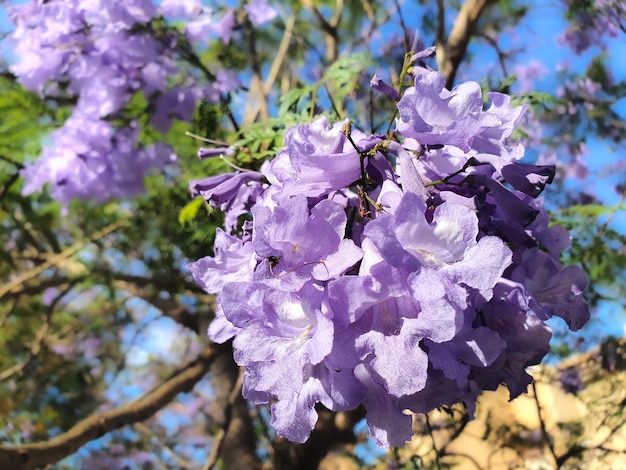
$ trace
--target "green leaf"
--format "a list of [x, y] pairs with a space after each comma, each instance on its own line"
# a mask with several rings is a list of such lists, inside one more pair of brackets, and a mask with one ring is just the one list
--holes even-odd
[[311, 99], [317, 89], [317, 85], [311, 85], [292, 89], [281, 97], [279, 103], [279, 110], [278, 115], [282, 116], [289, 113], [290, 111], [297, 112], [302, 106], [304, 102]]
[[200, 197], [197, 197], [191, 201], [183, 207], [179, 213], [178, 221], [181, 226], [184, 226], [189, 223], [195, 219], [200, 209], [205, 203], [204, 199]]
[[618, 211], [622, 210], [626, 210], [626, 205], [616, 206], [610, 206], [599, 204], [587, 204], [585, 205], [577, 205], [566, 208], [559, 211], [562, 215], [573, 215], [586, 216], [597, 217]]

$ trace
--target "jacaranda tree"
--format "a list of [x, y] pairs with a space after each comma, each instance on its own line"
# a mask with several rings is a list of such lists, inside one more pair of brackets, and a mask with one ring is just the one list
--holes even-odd
[[[612, 46], [622, 39], [624, 5], [619, 1], [564, 1], [549, 8], [564, 27], [558, 39], [576, 64], [551, 73], [548, 65], [523, 57], [535, 40], [527, 35], [542, 6], [530, 1], [490, 0], [419, 2], [348, 0], [205, 2], [198, 0], [129, 1], [41, 0], [3, 4], [10, 20], [3, 44], [0, 163], [3, 169], [0, 209], [3, 243], [0, 295], [0, 468], [313, 468], [344, 444], [356, 461], [417, 468], [418, 460], [401, 461], [396, 453], [370, 450], [359, 456], [352, 446], [361, 441], [385, 450], [404, 446], [414, 435], [420, 419], [437, 409], [463, 425], [473, 418], [480, 393], [506, 385], [511, 400], [527, 392], [534, 380], [528, 368], [603, 340], [597, 333], [574, 337], [565, 332], [583, 330], [597, 308], [623, 298], [625, 230], [612, 220], [622, 210], [588, 189], [605, 171], [616, 196], [624, 193], [623, 159], [590, 164], [589, 156], [622, 149], [626, 134], [618, 105], [626, 85], [612, 68]], [[563, 388], [575, 394], [583, 385], [575, 367], [562, 375]], [[555, 466], [581, 455], [574, 447], [561, 456], [550, 446]], [[551, 85], [534, 91], [533, 79], [550, 73]], [[445, 449], [435, 450], [434, 468], [446, 468]]]

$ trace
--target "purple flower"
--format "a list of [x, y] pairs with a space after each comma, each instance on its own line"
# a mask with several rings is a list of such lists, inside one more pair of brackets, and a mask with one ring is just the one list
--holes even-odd
[[389, 144], [389, 149], [397, 155], [399, 160], [400, 169], [402, 173], [401, 177], [403, 190], [417, 195], [423, 200], [425, 200], [427, 196], [427, 191], [421, 177], [412, 160], [410, 153], [397, 143], [393, 142]]
[[555, 165], [541, 165], [541, 166], [519, 163], [508, 163], [499, 156], [490, 154], [480, 154], [473, 157], [480, 162], [491, 164], [496, 171], [492, 176], [493, 179], [500, 177], [517, 189], [535, 198], [542, 192], [546, 185], [552, 183], [555, 173]]
[[519, 86], [519, 92], [525, 94], [533, 90], [534, 88], [534, 80], [543, 78], [547, 74], [548, 70], [543, 63], [536, 59], [532, 59], [526, 63], [517, 65], [515, 66], [514, 70]]
[[539, 199], [534, 201], [539, 213], [536, 218], [526, 229], [532, 233], [537, 242], [537, 245], [543, 247], [548, 255], [556, 259], [560, 258], [561, 252], [571, 245], [572, 236], [563, 226], [555, 224], [551, 225], [549, 215], [543, 206], [543, 201]]
[[[369, 391], [365, 399], [366, 407], [371, 399], [375, 408], [368, 416], [371, 431], [380, 443], [396, 445], [410, 436], [410, 430], [397, 401], [404, 396], [419, 396], [428, 381], [429, 361], [462, 387], [467, 385], [471, 366], [487, 367], [495, 361], [506, 345], [497, 333], [485, 328], [471, 329], [466, 321], [470, 286], [481, 293], [484, 299], [491, 297], [491, 291], [511, 259], [510, 251], [495, 237], [485, 237], [476, 242], [478, 230], [476, 215], [465, 205], [446, 204], [438, 207], [432, 217], [432, 225], [426, 221], [426, 205], [412, 193], [405, 193], [392, 215], [381, 215], [366, 226], [362, 247], [365, 253], [358, 276], [345, 276], [329, 283], [330, 303], [335, 313], [336, 323], [346, 325], [336, 330], [336, 336], [345, 344], [354, 344], [354, 352], [362, 362], [354, 368], [357, 377]], [[389, 418], [378, 415], [384, 411]]]
[[479, 319], [484, 326], [496, 332], [505, 341], [506, 346], [503, 352], [489, 367], [472, 369], [471, 377], [483, 390], [495, 390], [502, 383], [506, 384], [512, 399], [526, 392], [527, 387], [532, 381], [532, 377], [525, 371], [528, 366], [539, 364], [549, 350], [549, 342], [552, 334], [550, 328], [534, 315], [528, 314], [523, 293], [513, 285], [502, 281], [495, 289], [494, 297], [481, 308]]
[[[347, 121], [337, 123], [330, 127], [327, 118], [323, 117], [309, 124], [292, 127], [285, 135], [285, 148], [279, 152], [265, 173], [270, 183], [283, 186], [283, 192], [293, 195], [300, 194], [311, 197], [319, 197], [333, 191], [349, 186], [361, 177], [359, 155], [342, 131]], [[379, 139], [366, 139], [362, 133], [352, 130], [352, 139], [365, 150], [370, 150]]]
[[577, 266], [570, 266], [563, 268], [557, 260], [535, 248], [525, 252], [522, 258], [522, 262], [514, 269], [511, 275], [511, 279], [524, 284], [529, 294], [529, 304], [538, 317], [544, 320], [556, 315], [564, 319], [571, 330], [576, 331], [582, 328], [590, 318], [589, 306], [581, 295], [588, 283], [588, 279], [585, 273]]
[[253, 209], [254, 226], [253, 231], [253, 244], [257, 255], [263, 258], [255, 272], [255, 279], [269, 286], [291, 291], [299, 290], [303, 284], [311, 280], [326, 281], [340, 276], [357, 263], [362, 258], [362, 251], [351, 240], [343, 238], [345, 234], [346, 216], [342, 206], [328, 200], [323, 200], [309, 211], [307, 200], [301, 196], [295, 196], [272, 210], [266, 207], [258, 206]]
[[252, 0], [244, 6], [244, 8], [248, 14], [250, 21], [253, 25], [257, 26], [263, 23], [270, 21], [276, 17], [278, 13], [274, 7], [268, 4], [267, 0]]
[[371, 87], [381, 93], [385, 94], [394, 100], [397, 100], [400, 96], [398, 91], [386, 83], [375, 73], [370, 82], [370, 87]]
[[413, 435], [411, 416], [402, 412], [406, 408], [402, 403], [401, 399], [388, 394], [385, 386], [370, 373], [363, 363], [355, 368], [355, 375], [363, 385], [366, 391], [363, 403], [368, 412], [366, 416], [371, 437], [375, 439], [378, 446], [385, 448], [393, 446], [403, 446]]
[[187, 19], [192, 17], [201, 10], [202, 6], [200, 0], [163, 0], [160, 5], [161, 11], [164, 16]]
[[204, 8], [201, 13], [197, 18], [186, 25], [186, 35], [188, 40], [193, 43], [206, 43], [213, 36], [217, 36], [222, 42], [227, 43], [229, 42], [233, 33], [233, 29], [235, 25], [235, 15], [233, 10], [229, 10], [217, 21], [212, 15], [210, 9]]
[[[436, 339], [449, 335], [450, 320], [445, 312], [436, 326], [429, 322], [432, 318], [429, 312], [422, 311], [420, 304], [413, 298], [406, 280], [406, 273], [394, 269], [384, 265], [378, 265], [372, 271], [371, 278], [360, 276], [347, 276], [332, 282], [329, 286], [331, 305], [336, 314], [337, 322], [345, 325], [338, 333], [340, 340], [347, 344], [354, 344], [354, 352], [369, 374], [383, 386], [388, 394], [398, 397], [418, 391], [424, 386], [428, 364], [428, 356], [418, 343], [425, 337], [432, 337]], [[393, 287], [381, 282], [386, 276], [386, 280], [398, 281]], [[441, 330], [435, 331], [438, 326]]]
[[415, 271], [423, 267], [439, 273], [453, 283], [462, 284], [479, 290], [486, 299], [491, 298], [491, 290], [496, 283], [511, 260], [511, 252], [497, 237], [483, 237], [478, 240], [478, 220], [475, 213], [468, 207], [460, 204], [446, 203], [436, 208], [430, 224], [426, 218], [426, 204], [411, 193], [406, 193], [392, 216], [378, 218], [366, 226], [365, 235], [373, 241], [383, 258], [393, 266], [400, 267]]
[[436, 52], [436, 47], [432, 46], [422, 50], [417, 51], [418, 48], [423, 47], [423, 45], [416, 35], [413, 40], [411, 51], [413, 53], [411, 58], [411, 62], [414, 63], [425, 59], [434, 57]]
[[235, 151], [231, 148], [219, 147], [217, 148], [199, 148], [197, 154], [199, 159], [209, 158], [219, 156], [226, 156], [230, 157], [234, 156]]
[[417, 69], [414, 86], [407, 89], [397, 105], [400, 116], [396, 123], [398, 131], [406, 137], [415, 138], [421, 145], [451, 145], [459, 147], [466, 152], [470, 151], [472, 141], [475, 136], [488, 127], [494, 127], [500, 125], [500, 120], [492, 114], [483, 112], [482, 94], [479, 84], [474, 82], [467, 82], [457, 86], [451, 92], [445, 89], [445, 78], [441, 73]]
[[268, 288], [262, 284], [230, 283], [224, 286], [222, 302], [225, 316], [232, 324], [241, 329], [234, 342], [236, 363], [247, 368], [244, 377], [244, 396], [255, 403], [266, 403], [274, 399], [272, 423], [279, 435], [296, 442], [305, 442], [318, 417], [314, 409], [315, 403], [322, 402], [332, 407], [332, 402], [324, 386], [316, 376], [317, 368], [331, 351], [333, 342], [332, 311], [329, 310], [324, 289], [319, 285], [308, 284], [298, 292], [283, 292]]
[[619, 1], [599, 1], [593, 3], [592, 7], [585, 8], [574, 6], [570, 7], [568, 12], [570, 16], [570, 26], [560, 38], [561, 42], [569, 46], [575, 53], [580, 54], [589, 48], [595, 45], [604, 46], [607, 38], [612, 38], [618, 35], [623, 23], [623, 4]]
[[482, 326], [474, 328], [466, 324], [466, 328], [451, 340], [444, 343], [437, 343], [430, 341], [424, 342], [428, 346], [429, 356], [434, 368], [441, 370], [447, 379], [456, 381], [459, 387], [463, 387], [467, 384], [472, 368], [484, 368], [493, 364], [507, 346], [506, 342], [502, 339], [496, 331]]
[[218, 228], [216, 234], [214, 246], [215, 252], [215, 257], [206, 257], [187, 265], [188, 268], [198, 284], [207, 292], [211, 294], [218, 294], [226, 283], [251, 280], [253, 271], [258, 261], [256, 257], [250, 240], [244, 241], [237, 237], [230, 235]]
[[492, 198], [498, 210], [503, 216], [503, 218], [507, 218], [525, 227], [535, 220], [539, 211], [524, 201], [522, 197], [518, 196], [515, 192], [509, 190], [496, 180], [481, 174], [475, 174], [470, 177], [470, 184], [473, 186], [483, 186], [489, 190]]
[[171, 89], [162, 94], [156, 99], [155, 106], [155, 111], [151, 119], [150, 123], [155, 129], [164, 134], [169, 130], [172, 124], [172, 118], [177, 118], [184, 121], [190, 120], [196, 107], [196, 104], [200, 97], [200, 90], [194, 87], [185, 89]]
[[235, 202], [240, 194], [241, 187], [249, 186], [259, 186], [262, 176], [260, 173], [252, 171], [244, 171], [246, 172], [229, 173], [213, 176], [200, 180], [190, 180], [189, 185], [192, 197], [200, 196], [204, 198], [207, 203], [213, 207], [218, 207], [227, 212]]
[[59, 295], [59, 290], [56, 288], [47, 288], [43, 293], [42, 298], [42, 302], [44, 306], [48, 306], [52, 304], [52, 303]]
[[579, 370], [574, 368], [569, 368], [560, 372], [559, 380], [564, 391], [571, 394], [576, 395], [584, 389], [584, 385], [581, 374]]
[[60, 201], [66, 203], [75, 197], [103, 200], [116, 196], [126, 196], [133, 195], [143, 189], [143, 179], [151, 168], [162, 166], [175, 160], [175, 156], [167, 146], [159, 145], [142, 148], [137, 144], [138, 130], [135, 126], [116, 131], [107, 121], [93, 120], [80, 114], [75, 114], [67, 121], [64, 126], [52, 135], [52, 145], [44, 148], [42, 157], [25, 168], [22, 173], [26, 181], [23, 192], [28, 194], [40, 189], [45, 184], [50, 182], [52, 195]]
[[250, 281], [258, 259], [255, 254], [250, 240], [244, 240], [230, 235], [218, 228], [214, 245], [215, 257], [206, 257], [187, 265], [189, 270], [198, 284], [206, 291], [211, 294], [218, 294], [216, 315], [209, 327], [208, 334], [210, 339], [218, 343], [222, 343], [230, 339], [238, 333], [239, 329], [233, 326], [225, 317], [220, 300], [219, 295], [226, 283], [235, 282]]
[[224, 226], [229, 232], [237, 225], [239, 216], [248, 214], [263, 191], [263, 186], [261, 182], [262, 174], [252, 171], [246, 171], [212, 176], [202, 180], [191, 180], [189, 184], [192, 197], [201, 196], [211, 207], [220, 208], [225, 214]]
[[519, 125], [528, 108], [528, 104], [515, 107], [511, 107], [511, 97], [501, 93], [491, 92], [487, 94], [490, 101], [490, 105], [483, 114], [491, 117], [492, 121], [498, 123], [495, 125], [491, 125], [485, 128], [475, 136], [471, 146], [477, 151], [483, 153], [489, 153], [499, 156], [502, 161], [510, 160], [512, 161], [521, 159], [524, 154], [524, 146], [520, 143], [513, 143], [509, 141], [513, 132]]
[[[524, 146], [509, 141], [526, 108], [511, 108], [508, 95], [490, 94], [491, 106], [485, 110], [479, 85], [467, 82], [448, 91], [440, 74], [416, 68], [415, 86], [408, 89], [398, 103], [397, 129], [386, 139], [351, 130], [352, 144], [344, 134], [345, 122], [331, 126], [326, 118], [287, 129], [284, 147], [273, 160], [264, 162], [259, 173], [232, 173], [192, 182], [193, 192], [226, 211], [227, 227], [233, 234], [217, 233], [215, 256], [189, 265], [198, 282], [210, 292], [218, 292], [216, 315], [208, 334], [218, 342], [234, 337], [235, 359], [244, 369], [244, 396], [255, 403], [272, 403], [272, 423], [280, 436], [300, 443], [307, 439], [317, 420], [315, 406], [319, 403], [331, 410], [350, 410], [363, 403], [371, 436], [382, 446], [401, 445], [412, 436], [411, 417], [405, 412], [425, 413], [444, 405], [465, 402], [472, 417], [479, 392], [507, 384], [512, 399], [525, 391], [532, 378], [525, 369], [540, 362], [548, 351], [551, 332], [544, 322], [553, 315], [561, 316], [572, 330], [584, 326], [590, 315], [582, 294], [588, 279], [577, 267], [563, 267], [557, 260], [570, 239], [566, 230], [552, 225], [540, 199], [535, 199], [554, 176], [554, 167], [519, 163]], [[239, 225], [235, 217], [242, 213], [252, 218]], [[212, 156], [224, 150], [200, 150]]]
[[150, 28], [136, 27], [151, 22], [160, 13], [150, 0], [133, 0], [126, 2], [108, 2], [100, 0], [53, 0], [45, 2], [32, 2], [10, 9], [10, 16], [15, 25], [11, 38], [18, 62], [10, 68], [25, 86], [46, 96], [75, 98], [77, 103], [72, 116], [52, 137], [52, 145], [45, 148], [40, 159], [24, 171], [26, 193], [38, 190], [46, 183], [50, 182], [52, 195], [65, 203], [74, 197], [102, 200], [114, 197], [127, 197], [142, 191], [144, 178], [151, 167], [160, 167], [175, 159], [169, 147], [161, 143], [150, 146], [139, 145], [138, 138], [140, 130], [136, 122], [127, 123], [127, 118], [119, 114], [140, 89], [154, 110], [151, 116], [153, 126], [163, 132], [169, 131], [172, 118], [189, 120], [199, 99], [203, 98], [216, 103], [227, 88], [223, 72], [216, 83], [201, 87], [195, 86], [193, 76], [176, 86], [169, 85], [167, 77], [179, 73], [175, 61], [176, 31], [164, 30], [157, 39], [149, 32]]

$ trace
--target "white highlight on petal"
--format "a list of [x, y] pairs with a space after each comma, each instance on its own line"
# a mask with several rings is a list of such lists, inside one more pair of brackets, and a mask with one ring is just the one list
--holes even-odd
[[293, 300], [289, 300], [280, 304], [276, 309], [277, 314], [280, 319], [288, 322], [294, 326], [298, 326], [305, 327], [311, 323], [309, 318], [300, 302]]
[[453, 221], [447, 220], [438, 221], [434, 229], [434, 235], [439, 239], [446, 242], [450, 245], [459, 244], [463, 242], [463, 233], [459, 224]]

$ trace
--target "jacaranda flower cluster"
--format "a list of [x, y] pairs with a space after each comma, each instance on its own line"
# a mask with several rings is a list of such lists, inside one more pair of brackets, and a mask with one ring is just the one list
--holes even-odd
[[[395, 130], [387, 135], [367, 135], [351, 127], [348, 120], [331, 124], [325, 117], [287, 130], [284, 148], [258, 171], [242, 171], [191, 182], [191, 192], [226, 213], [226, 223], [215, 239], [215, 254], [188, 265], [195, 278], [208, 293], [217, 294], [217, 314], [209, 329], [209, 337], [220, 344], [234, 337], [235, 361], [245, 368], [243, 395], [253, 403], [271, 403], [272, 423], [279, 435], [295, 442], [305, 442], [317, 421], [316, 403], [338, 412], [364, 405], [370, 432], [380, 446], [399, 446], [412, 437], [411, 412], [427, 412], [441, 406], [464, 402], [472, 415], [479, 392], [507, 384], [512, 398], [524, 392], [532, 379], [524, 369], [540, 362], [548, 351], [551, 331], [544, 321], [557, 315], [576, 331], [589, 320], [589, 309], [581, 294], [588, 280], [579, 267], [562, 267], [558, 258], [571, 239], [563, 227], [551, 225], [539, 195], [554, 176], [554, 167], [520, 163], [525, 148], [510, 139], [526, 108], [512, 106], [509, 95], [489, 92], [485, 106], [479, 84], [470, 81], [447, 91], [444, 77], [435, 71], [414, 67], [414, 84], [397, 96]], [[375, 79], [376, 89], [386, 90], [379, 78]]]
[[[234, 9], [229, 7], [220, 12], [209, 9], [199, 0], [164, 0], [156, 5], [150, 0], [134, 0], [123, 2], [95, 0], [33, 0], [8, 9], [15, 28], [10, 36], [16, 61], [10, 68], [25, 87], [48, 99], [75, 104], [72, 114], [62, 127], [53, 133], [40, 159], [27, 166], [23, 173], [26, 183], [23, 191], [30, 194], [49, 182], [53, 198], [65, 203], [75, 198], [104, 200], [114, 197], [128, 197], [142, 192], [144, 179], [150, 169], [163, 166], [178, 158], [167, 144], [143, 145], [140, 139], [141, 126], [136, 120], [128, 122], [123, 110], [137, 94], [143, 95], [151, 115], [150, 126], [162, 133], [169, 131], [173, 118], [189, 121], [199, 101], [218, 102], [222, 96], [240, 85], [234, 72], [221, 68], [213, 73], [207, 68], [202, 81], [187, 71], [182, 79], [179, 64], [191, 50], [191, 46], [216, 37], [228, 43], [236, 25]], [[246, 5], [245, 11], [254, 25], [273, 19], [277, 12], [262, 0], [256, 0]], [[183, 32], [163, 22], [165, 17], [187, 20]]]

